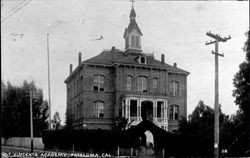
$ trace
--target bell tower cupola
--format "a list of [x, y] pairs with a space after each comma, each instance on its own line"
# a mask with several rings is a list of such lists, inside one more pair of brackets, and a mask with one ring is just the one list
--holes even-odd
[[130, 13], [130, 22], [128, 26], [125, 30], [123, 38], [125, 39], [125, 53], [140, 53], [142, 52], [141, 47], [141, 39], [142, 33], [136, 21], [136, 13], [133, 5], [134, 1], [132, 0], [132, 7]]

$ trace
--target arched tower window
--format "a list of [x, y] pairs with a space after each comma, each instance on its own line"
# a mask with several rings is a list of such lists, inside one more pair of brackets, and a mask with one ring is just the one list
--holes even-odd
[[139, 36], [136, 36], [136, 47], [139, 47], [140, 45]]
[[131, 37], [131, 45], [134, 46], [135, 46], [135, 36], [133, 34]]

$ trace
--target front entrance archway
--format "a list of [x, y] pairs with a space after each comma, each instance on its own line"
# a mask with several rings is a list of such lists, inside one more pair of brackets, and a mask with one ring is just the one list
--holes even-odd
[[142, 120], [146, 120], [153, 121], [153, 103], [149, 101], [143, 101], [141, 104], [141, 114]]

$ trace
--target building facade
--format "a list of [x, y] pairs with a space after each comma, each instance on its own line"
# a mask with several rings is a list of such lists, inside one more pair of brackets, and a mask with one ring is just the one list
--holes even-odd
[[130, 13], [130, 22], [124, 33], [123, 37], [125, 42], [125, 50], [121, 51], [113, 47], [109, 50], [105, 50], [98, 55], [85, 61], [81, 61], [81, 53], [79, 53], [79, 63], [73, 72], [71, 64], [70, 66], [70, 73], [65, 82], [67, 86], [67, 114], [73, 118], [73, 127], [77, 129], [87, 128], [90, 129], [113, 129], [118, 125], [120, 118], [126, 118], [128, 121], [128, 127], [135, 126], [143, 120], [149, 120], [168, 131], [173, 131], [178, 129], [178, 121], [182, 116], [186, 117], [187, 113], [187, 80], [188, 72], [177, 67], [176, 63], [172, 66], [165, 63], [165, 58], [163, 53], [161, 57], [161, 61], [155, 59], [153, 54], [144, 53], [142, 49], [141, 42], [142, 33], [136, 21], [136, 14], [133, 6]]

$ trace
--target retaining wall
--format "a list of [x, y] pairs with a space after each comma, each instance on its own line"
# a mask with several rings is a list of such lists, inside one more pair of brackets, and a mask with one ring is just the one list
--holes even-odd
[[[31, 146], [31, 138], [27, 137], [12, 137], [8, 138], [1, 138], [1, 145], [11, 146], [15, 147], [26, 148], [30, 148]], [[44, 149], [44, 145], [42, 141], [42, 138], [33, 138], [33, 145], [34, 149], [38, 149], [42, 150]]]

